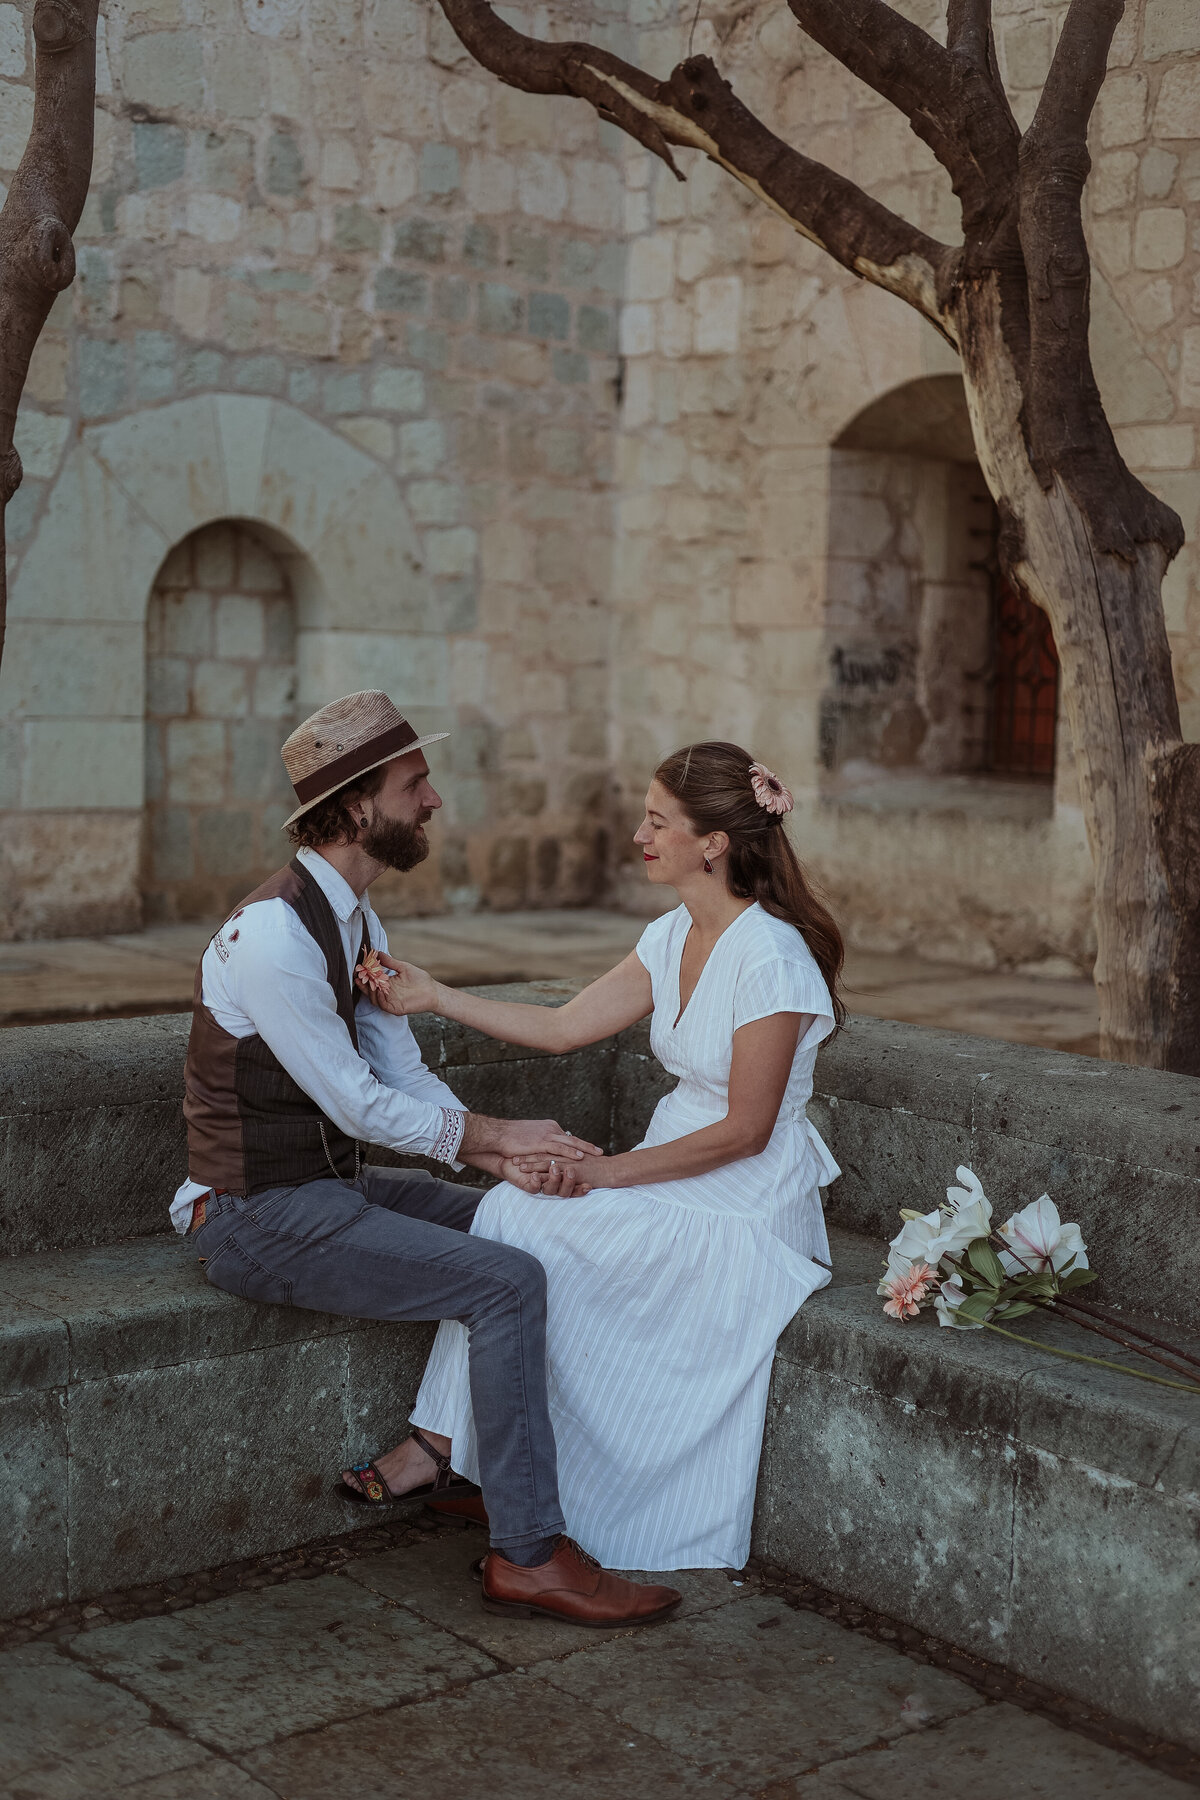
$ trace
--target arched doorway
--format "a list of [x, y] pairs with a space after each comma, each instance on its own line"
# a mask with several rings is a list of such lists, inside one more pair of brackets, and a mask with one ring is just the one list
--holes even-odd
[[290, 793], [278, 748], [296, 720], [296, 617], [288, 570], [261, 533], [242, 521], [220, 521], [193, 531], [171, 551], [155, 579], [146, 615], [146, 808], [141, 881], [147, 923], [217, 917], [286, 859], [287, 847], [279, 829], [290, 808]]
[[838, 792], [888, 772], [991, 777], [1045, 785], [1047, 796], [1054, 777], [1059, 666], [1047, 618], [1005, 582], [998, 565], [998, 516], [977, 464], [962, 381], [956, 374], [905, 383], [863, 410], [839, 436], [831, 451], [826, 683], [820, 713], [821, 761], [828, 786]]

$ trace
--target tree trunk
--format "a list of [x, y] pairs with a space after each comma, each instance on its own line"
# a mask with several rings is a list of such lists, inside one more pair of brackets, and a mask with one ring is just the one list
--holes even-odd
[[[1110, 509], [1113, 489], [1133, 481], [1119, 461], [1104, 483], [1083, 479], [1068, 486], [1058, 469], [1036, 472], [1027, 442], [1030, 400], [1003, 323], [1003, 297], [997, 280], [964, 291], [957, 307], [964, 377], [983, 472], [1002, 517], [1000, 556], [1010, 577], [1049, 617], [1061, 665], [1063, 696], [1074, 749], [1084, 821], [1094, 865], [1098, 948], [1095, 976], [1101, 1010], [1103, 1055], [1118, 1060], [1200, 1074], [1200, 1017], [1195, 1006], [1200, 958], [1200, 829], [1187, 802], [1200, 770], [1200, 747], [1183, 746], [1160, 588], [1174, 548], [1173, 515], [1163, 508], [1162, 530], [1116, 551]], [[1157, 503], [1141, 489], [1152, 526]]]
[[37, 0], [33, 18], [35, 53], [35, 106], [31, 134], [0, 214], [0, 652], [2, 656], [6, 618], [7, 584], [3, 515], [22, 478], [21, 461], [13, 443], [17, 412], [33, 350], [57, 294], [74, 280], [75, 260], [72, 236], [86, 201], [92, 165], [98, 0]]

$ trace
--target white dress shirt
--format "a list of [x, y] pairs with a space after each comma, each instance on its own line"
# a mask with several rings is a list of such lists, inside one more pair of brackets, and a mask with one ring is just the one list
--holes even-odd
[[[455, 1167], [468, 1109], [424, 1064], [407, 1019], [384, 1013], [361, 994], [356, 996], [357, 1051], [337, 1009], [322, 950], [290, 905], [277, 898], [258, 901], [235, 912], [211, 941], [202, 958], [202, 998], [219, 1025], [236, 1039], [258, 1034], [284, 1068], [321, 1111], [352, 1139], [430, 1157]], [[297, 855], [327, 899], [337, 919], [348, 971], [355, 969], [365, 920], [372, 948], [387, 951], [387, 937], [365, 894], [361, 899], [326, 858], [306, 846]], [[181, 1234], [189, 1228], [194, 1202], [212, 1189], [189, 1179], [178, 1188], [170, 1209], [172, 1223]]]

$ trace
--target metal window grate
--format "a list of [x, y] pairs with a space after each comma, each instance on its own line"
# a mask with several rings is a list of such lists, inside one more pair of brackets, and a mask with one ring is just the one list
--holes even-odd
[[992, 584], [991, 687], [985, 766], [990, 773], [1052, 781], [1055, 763], [1055, 738], [1058, 706], [1059, 662], [1047, 615], [1041, 609], [1023, 597], [1003, 575], [995, 571]]

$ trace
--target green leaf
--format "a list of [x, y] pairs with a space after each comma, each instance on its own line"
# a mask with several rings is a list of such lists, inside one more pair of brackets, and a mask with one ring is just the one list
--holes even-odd
[[997, 1316], [1009, 1319], [1021, 1317], [1039, 1309], [1027, 1302], [1021, 1301], [1015, 1301], [1003, 1305], [999, 1310]]
[[1051, 1273], [1037, 1273], [1013, 1278], [1009, 1285], [1016, 1291], [1037, 1297], [1051, 1297], [1057, 1290], [1055, 1279]]
[[1074, 1253], [1061, 1265], [1057, 1268], [1056, 1272], [1060, 1279], [1066, 1275], [1071, 1269], [1075, 1262], [1078, 1253]]
[[1065, 1292], [1087, 1284], [1098, 1278], [1099, 1272], [1090, 1268], [1084, 1269], [1074, 1269], [1066, 1278], [1061, 1281], [1061, 1287]]
[[986, 1239], [981, 1237], [975, 1240], [968, 1246], [967, 1255], [972, 1266], [991, 1286], [999, 1288], [1006, 1280], [1004, 1268], [995, 1252]]
[[995, 1290], [981, 1290], [971, 1295], [955, 1309], [958, 1317], [974, 1320], [982, 1321], [996, 1304], [998, 1296]]

